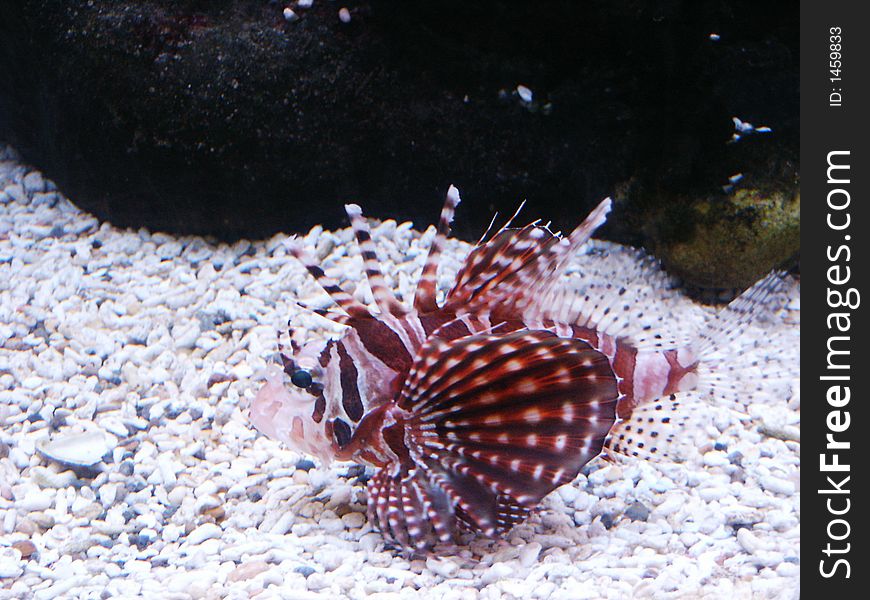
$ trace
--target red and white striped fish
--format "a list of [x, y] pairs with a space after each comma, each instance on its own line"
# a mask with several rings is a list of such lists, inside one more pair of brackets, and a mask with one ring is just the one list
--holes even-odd
[[611, 205], [607, 198], [566, 238], [535, 222], [521, 228], [505, 228], [474, 247], [440, 307], [436, 300], [436, 271], [460, 196], [451, 186], [411, 306], [400, 303], [384, 281], [367, 224], [356, 204], [347, 207], [378, 311], [374, 313], [329, 278], [295, 239], [287, 245], [344, 313], [318, 312], [348, 327], [341, 338], [293, 345], [291, 355], [281, 353], [283, 366], [271, 369], [251, 408], [251, 420], [259, 430], [297, 450], [325, 459], [353, 460], [378, 469], [368, 483], [369, 519], [391, 540], [409, 549], [429, 550], [438, 542], [455, 542], [457, 533], [468, 530], [497, 537], [525, 519], [547, 493], [573, 480], [586, 463], [605, 451], [644, 457], [666, 454], [668, 441], [680, 416], [677, 393], [697, 388], [705, 355], [736, 335], [743, 323], [779, 284], [779, 274], [772, 274], [745, 292], [690, 344], [676, 348], [620, 336], [620, 320], [611, 313], [630, 311], [629, 302], [618, 288], [602, 298], [585, 297], [564, 287], [563, 276], [570, 260], [605, 220]]

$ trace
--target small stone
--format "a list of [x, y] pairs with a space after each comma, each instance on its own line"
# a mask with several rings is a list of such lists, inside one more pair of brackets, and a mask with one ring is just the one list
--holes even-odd
[[516, 89], [517, 93], [522, 101], [526, 103], [531, 103], [533, 99], [533, 94], [532, 90], [527, 87], [523, 85], [518, 85]]
[[11, 548], [4, 548], [0, 547], [0, 579], [9, 578], [14, 578], [20, 576], [23, 572], [23, 567], [21, 558], [21, 554], [17, 549]]
[[350, 12], [346, 7], [342, 7], [339, 11], [339, 18], [342, 23], [348, 24], [351, 20], [351, 16]]
[[21, 540], [13, 543], [11, 547], [19, 551], [23, 559], [27, 559], [37, 552], [36, 545], [32, 541], [28, 540]]
[[600, 518], [602, 525], [607, 529], [611, 529], [615, 523], [615, 519], [613, 514], [608, 512], [609, 513], [603, 513]]
[[52, 506], [54, 499], [53, 495], [45, 492], [32, 490], [27, 492], [23, 499], [16, 501], [16, 507], [26, 512], [34, 512], [46, 510]]
[[678, 494], [669, 494], [662, 503], [655, 507], [656, 514], [663, 516], [668, 516], [674, 513], [684, 505], [685, 501], [685, 497]]
[[542, 549], [541, 543], [536, 542], [533, 542], [526, 544], [520, 549], [519, 558], [520, 564], [524, 567], [530, 567], [537, 562], [539, 556]]
[[349, 529], [356, 529], [360, 528], [364, 525], [366, 520], [364, 514], [357, 512], [351, 512], [342, 516], [341, 519], [345, 526]]
[[794, 494], [796, 490], [794, 482], [783, 479], [773, 476], [764, 476], [759, 481], [763, 489], [764, 489], [775, 494], [786, 496], [790, 496]]
[[723, 467], [731, 463], [725, 453], [717, 450], [713, 450], [704, 454], [704, 464], [711, 467]]
[[629, 506], [624, 513], [626, 517], [634, 521], [647, 521], [650, 514], [650, 510], [647, 506], [640, 502], [636, 501]]
[[742, 528], [737, 530], [736, 536], [740, 545], [747, 553], [754, 554], [756, 551], [764, 549], [764, 544], [747, 528]]
[[332, 583], [332, 578], [316, 572], [308, 575], [306, 582], [307, 589], [313, 591], [319, 591], [329, 587]]
[[31, 471], [31, 476], [34, 483], [43, 488], [64, 488], [75, 485], [78, 481], [76, 474], [70, 470], [59, 472], [43, 467], [34, 467]]
[[428, 557], [426, 561], [426, 567], [434, 573], [446, 579], [452, 579], [459, 573], [459, 565], [451, 559], [445, 558]]
[[201, 514], [207, 511], [219, 507], [224, 503], [215, 495], [205, 495], [197, 499], [194, 509], [197, 514]]
[[220, 538], [222, 534], [222, 530], [218, 525], [211, 523], [204, 523], [189, 533], [186, 537], [186, 542], [192, 545], [197, 545], [207, 540], [212, 539]]
[[[227, 575], [227, 580], [231, 582], [244, 581], [251, 579], [263, 572], [269, 570], [269, 564], [262, 560], [250, 560], [239, 565]], [[296, 572], [300, 572], [298, 569], [302, 567], [297, 567]]]
[[314, 568], [306, 565], [295, 567], [294, 571], [303, 575], [303, 577], [308, 577], [317, 571]]
[[300, 470], [308, 472], [316, 466], [311, 460], [307, 459], [300, 459], [296, 464], [296, 468]]
[[484, 585], [488, 585], [495, 582], [509, 577], [512, 575], [516, 575], [515, 570], [509, 563], [503, 562], [499, 562], [494, 564], [486, 570], [480, 578], [481, 583]]

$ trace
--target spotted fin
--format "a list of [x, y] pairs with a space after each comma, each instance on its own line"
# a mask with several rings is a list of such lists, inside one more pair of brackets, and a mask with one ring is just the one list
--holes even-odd
[[426, 473], [428, 482], [447, 496], [455, 510], [456, 523], [462, 527], [494, 536], [510, 528], [553, 489], [572, 480], [586, 462], [598, 455], [614, 420], [618, 395], [616, 380], [606, 357], [581, 340], [559, 337], [550, 332], [525, 330], [504, 334], [479, 334], [448, 341], [433, 336], [421, 348], [398, 396], [398, 406], [411, 414], [405, 425], [405, 439], [414, 462]]
[[641, 349], [659, 350], [683, 347], [691, 341], [688, 332], [677, 333], [668, 325], [666, 312], [655, 310], [655, 297], [674, 286], [656, 259], [640, 251], [636, 251], [636, 259], [627, 270], [618, 274], [619, 280], [614, 281], [594, 272], [596, 266], [590, 263], [581, 278], [568, 280], [565, 285], [555, 286], [542, 294], [538, 303], [525, 312], [524, 319], [529, 322], [538, 322], [549, 319], [559, 323], [574, 324], [628, 340], [634, 348]]
[[605, 444], [605, 453], [620, 455], [635, 459], [639, 458], [656, 462], [677, 462], [683, 460], [689, 452], [690, 441], [687, 437], [687, 431], [701, 429], [699, 421], [704, 421], [710, 415], [702, 409], [705, 405], [691, 391], [678, 394], [674, 394], [635, 408], [628, 418], [615, 424]]

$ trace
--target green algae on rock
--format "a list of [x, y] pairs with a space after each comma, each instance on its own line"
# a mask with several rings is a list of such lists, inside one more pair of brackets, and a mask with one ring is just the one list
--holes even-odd
[[682, 278], [686, 284], [696, 287], [722, 289], [747, 287], [772, 268], [784, 266], [796, 257], [800, 248], [800, 189], [770, 191], [751, 188], [741, 188], [728, 195], [709, 196], [699, 200], [668, 204], [651, 223], [654, 234], [650, 249], [661, 259], [669, 272]]

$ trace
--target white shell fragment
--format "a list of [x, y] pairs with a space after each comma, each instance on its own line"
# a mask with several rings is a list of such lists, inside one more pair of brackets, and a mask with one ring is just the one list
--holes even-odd
[[101, 432], [95, 431], [85, 433], [57, 436], [51, 439], [40, 440], [36, 445], [39, 452], [48, 458], [64, 465], [75, 467], [91, 467], [102, 461], [103, 456], [113, 448], [108, 439], [107, 435]]
[[521, 100], [526, 103], [531, 103], [533, 99], [533, 94], [532, 90], [524, 85], [518, 85], [516, 90]]

